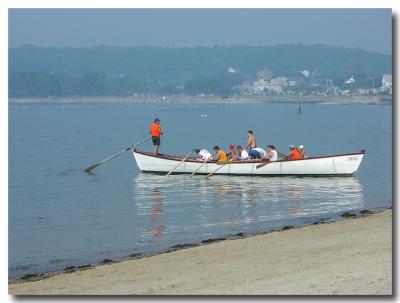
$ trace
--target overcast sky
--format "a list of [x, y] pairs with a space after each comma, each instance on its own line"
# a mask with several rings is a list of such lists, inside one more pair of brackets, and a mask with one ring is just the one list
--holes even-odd
[[287, 43], [297, 43], [310, 44], [321, 43], [325, 45], [356, 48], [390, 54], [392, 46], [392, 13], [390, 9], [325, 9], [321, 10], [299, 9], [286, 10], [282, 9], [248, 9], [232, 10], [224, 9], [200, 10], [174, 9], [162, 10], [118, 9], [9, 9], [9, 47], [16, 47], [26, 43], [41, 46], [68, 47], [83, 47], [100, 45], [123, 46], [169, 46], [173, 47], [192, 46], [236, 45], [273, 45]]

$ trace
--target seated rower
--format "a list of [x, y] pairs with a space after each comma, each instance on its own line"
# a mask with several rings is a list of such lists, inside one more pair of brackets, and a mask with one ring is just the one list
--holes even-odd
[[251, 149], [249, 153], [250, 158], [253, 159], [261, 159], [261, 158], [266, 156], [267, 155], [265, 150], [261, 148], [257, 147]]
[[217, 146], [214, 146], [214, 151], [216, 154], [214, 158], [214, 160], [217, 160], [219, 162], [227, 162], [228, 160], [226, 153]]
[[298, 160], [301, 159], [300, 152], [296, 149], [294, 145], [290, 145], [289, 147], [290, 151], [289, 153], [284, 159], [294, 160]]
[[307, 152], [306, 151], [303, 145], [300, 145], [299, 148], [300, 155], [302, 159], [304, 159], [308, 158]]
[[275, 146], [271, 145], [268, 145], [267, 148], [267, 154], [266, 156], [261, 158], [261, 160], [268, 160], [272, 162], [277, 161], [279, 159], [278, 155], [278, 151], [277, 153]]
[[204, 149], [196, 149], [196, 153], [200, 156], [199, 160], [207, 161], [211, 159], [212, 155], [211, 154], [208, 150]]
[[234, 160], [238, 158], [238, 156], [235, 150], [235, 148], [234, 144], [230, 144], [229, 147], [229, 151], [227, 155], [229, 159], [230, 159]]
[[247, 160], [249, 159], [249, 155], [247, 151], [240, 145], [238, 145], [237, 148], [238, 156], [240, 160]]

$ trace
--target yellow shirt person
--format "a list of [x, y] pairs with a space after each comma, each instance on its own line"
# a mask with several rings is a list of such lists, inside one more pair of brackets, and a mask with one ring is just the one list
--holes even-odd
[[214, 150], [216, 154], [215, 158], [213, 158], [219, 162], [226, 162], [228, 161], [228, 157], [227, 157], [226, 153], [217, 146], [216, 147], [215, 145]]

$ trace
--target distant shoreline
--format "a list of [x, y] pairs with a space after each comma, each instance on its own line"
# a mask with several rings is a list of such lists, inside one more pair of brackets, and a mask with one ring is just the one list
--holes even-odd
[[[9, 104], [98, 104], [134, 104], [138, 103], [161, 104], [232, 104], [249, 104], [272, 103], [294, 103], [298, 101], [297, 96], [232, 96], [227, 98], [223, 98], [218, 96], [166, 96], [165, 98], [162, 96], [134, 96], [124, 97], [111, 96], [107, 97], [72, 97], [50, 98], [9, 98]], [[375, 104], [392, 104], [392, 96], [313, 96], [300, 96], [300, 103], [351, 105], [352, 104], [368, 105]]]

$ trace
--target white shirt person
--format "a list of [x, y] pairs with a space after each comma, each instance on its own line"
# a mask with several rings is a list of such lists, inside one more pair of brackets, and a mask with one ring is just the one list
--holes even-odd
[[238, 145], [237, 148], [238, 153], [240, 158], [240, 160], [247, 160], [249, 159], [249, 155], [247, 151], [246, 150], [241, 147], [243, 146]]
[[278, 152], [276, 151], [275, 146], [271, 145], [268, 145], [267, 148], [267, 152], [266, 156], [262, 157], [262, 160], [268, 160], [272, 162], [279, 160]]
[[211, 159], [212, 155], [208, 150], [204, 149], [197, 149], [196, 151], [201, 158], [202, 160], [207, 161]]

